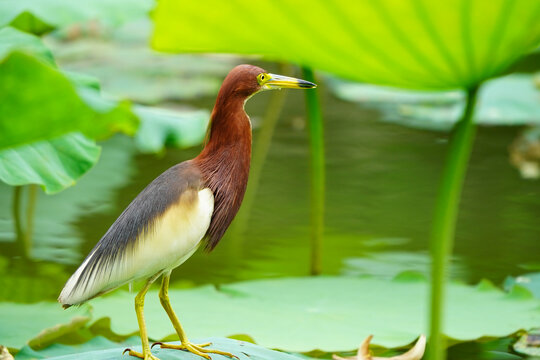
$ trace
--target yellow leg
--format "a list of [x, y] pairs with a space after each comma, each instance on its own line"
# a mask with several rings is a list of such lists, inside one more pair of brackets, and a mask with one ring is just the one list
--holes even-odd
[[213, 353], [229, 357], [239, 359], [234, 355], [223, 351], [208, 349], [204, 349], [212, 343], [199, 344], [197, 345], [189, 342], [185, 333], [174, 311], [171, 306], [168, 294], [170, 276], [170, 272], [164, 274], [159, 294], [160, 302], [167, 313], [179, 337], [181, 344], [177, 345], [159, 343], [155, 343], [153, 346], [159, 344], [161, 348], [165, 348], [189, 351], [190, 352], [210, 360], [211, 358], [207, 353]]
[[127, 349], [123, 352], [129, 351], [129, 355], [137, 357], [146, 360], [160, 360], [151, 354], [147, 332], [144, 317], [144, 299], [147, 292], [151, 285], [157, 278], [160, 275], [158, 274], [150, 278], [149, 278], [144, 286], [140, 291], [135, 298], [135, 309], [138, 321], [140, 333], [142, 344], [142, 353], [140, 353], [130, 349]]

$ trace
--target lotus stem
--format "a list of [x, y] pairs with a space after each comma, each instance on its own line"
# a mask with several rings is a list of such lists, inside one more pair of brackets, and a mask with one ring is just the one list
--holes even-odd
[[[311, 275], [317, 275], [321, 273], [322, 269], [322, 250], [324, 226], [325, 181], [324, 133], [323, 128], [323, 122], [318, 91], [305, 91], [306, 98], [310, 149], [310, 169], [311, 187], [310, 191], [311, 229], [311, 252], [310, 271]], [[316, 83], [313, 70], [307, 67], [302, 67], [303, 79]]]
[[14, 225], [17, 242], [20, 244], [23, 244], [23, 234], [22, 223], [20, 213], [21, 202], [22, 192], [22, 186], [13, 186], [13, 190], [12, 213], [14, 221]]
[[30, 258], [33, 231], [35, 207], [37, 197], [38, 185], [32, 184], [27, 187], [28, 191], [28, 195], [25, 220], [23, 225], [23, 219], [21, 215], [21, 206], [23, 199], [23, 186], [15, 186], [13, 192], [13, 196], [12, 211], [17, 242], [20, 246], [22, 252], [26, 258]]
[[25, 252], [28, 257], [30, 257], [32, 246], [32, 242], [34, 230], [34, 217], [37, 197], [39, 188], [37, 184], [30, 184], [28, 187], [28, 197], [26, 213], [26, 228], [24, 240]]
[[430, 315], [430, 327], [428, 360], [444, 360], [446, 356], [445, 350], [446, 346], [443, 334], [443, 316], [447, 270], [452, 250], [460, 197], [473, 144], [475, 132], [475, 126], [473, 120], [474, 111], [477, 98], [478, 86], [467, 90], [466, 106], [462, 117], [455, 126], [452, 133], [437, 199], [430, 241], [432, 261], [431, 272]]

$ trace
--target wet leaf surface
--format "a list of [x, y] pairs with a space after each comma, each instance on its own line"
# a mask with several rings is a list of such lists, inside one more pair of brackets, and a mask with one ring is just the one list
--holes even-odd
[[79, 133], [65, 135], [56, 139], [40, 141], [10, 149], [0, 150], [0, 179], [6, 183], [13, 186], [29, 184], [41, 184], [46, 193], [53, 194], [75, 184], [79, 178], [89, 170], [98, 160], [100, 153], [100, 147], [93, 141]]
[[[127, 339], [123, 344], [114, 343], [102, 337], [96, 337], [87, 343], [77, 346], [54, 345], [42, 351], [35, 351], [28, 347], [23, 348], [17, 355], [17, 360], [36, 359], [91, 360], [95, 359], [108, 360], [131, 358], [122, 354], [125, 348], [129, 347], [136, 351], [141, 351], [140, 340], [136, 337]], [[234, 354], [241, 360], [295, 360], [306, 359], [305, 357], [301, 358], [290, 354], [264, 348], [260, 346], [246, 342], [231, 339], [211, 337], [211, 338], [197, 339], [193, 342], [200, 343], [212, 342], [211, 348], [216, 349]], [[167, 349], [161, 349], [158, 347], [154, 347], [151, 352], [161, 360], [172, 360], [176, 359], [185, 360], [200, 360], [199, 356], [183, 351]], [[211, 354], [212, 358], [217, 360], [230, 359], [221, 355]], [[173, 342], [177, 344], [180, 342]]]

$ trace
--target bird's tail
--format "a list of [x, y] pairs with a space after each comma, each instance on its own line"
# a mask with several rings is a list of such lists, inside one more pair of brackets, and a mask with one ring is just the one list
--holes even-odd
[[84, 274], [88, 272], [88, 265], [91, 260], [93, 254], [90, 254], [71, 277], [67, 281], [58, 298], [58, 302], [62, 304], [63, 308], [66, 309], [73, 305], [81, 304], [87, 300], [92, 297], [92, 293], [87, 290], [88, 286], [88, 282], [82, 280], [85, 278]]
[[103, 252], [98, 242], [98, 244], [66, 283], [57, 300], [66, 308], [75, 305], [81, 304], [93, 298], [111, 291], [133, 280], [134, 273], [132, 267], [128, 267], [128, 265], [121, 256], [116, 256], [115, 252]]
[[109, 266], [105, 266], [104, 262], [100, 260], [99, 252], [95, 248], [66, 283], [57, 300], [62, 304], [65, 310], [73, 305], [78, 305], [114, 289], [122, 284], [115, 284], [114, 280], [110, 277], [113, 269]]

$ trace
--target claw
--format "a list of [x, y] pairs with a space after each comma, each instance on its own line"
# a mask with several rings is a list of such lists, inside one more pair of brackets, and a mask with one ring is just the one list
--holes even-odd
[[163, 345], [163, 343], [161, 342], [155, 342], [151, 345], [151, 349], [156, 345]]
[[150, 351], [145, 352], [141, 353], [135, 351], [129, 348], [128, 348], [124, 350], [122, 355], [123, 355], [127, 352], [129, 352], [129, 356], [131, 356], [139, 358], [145, 360], [159, 360], [159, 359], [151, 354]]

